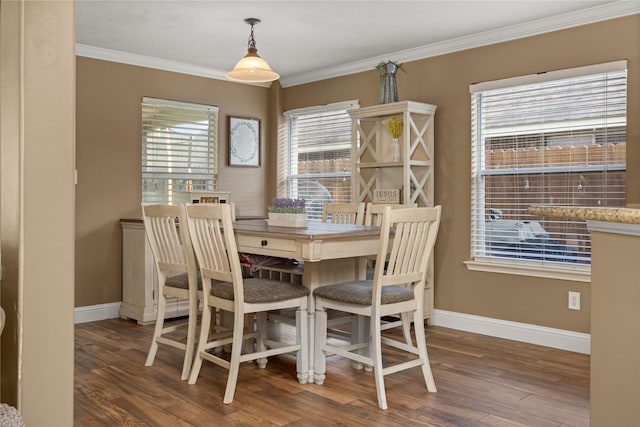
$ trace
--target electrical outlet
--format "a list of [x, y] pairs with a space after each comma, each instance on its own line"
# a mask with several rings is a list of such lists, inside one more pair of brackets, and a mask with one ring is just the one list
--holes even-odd
[[579, 292], [569, 291], [568, 294], [568, 308], [574, 310], [580, 310], [580, 294]]

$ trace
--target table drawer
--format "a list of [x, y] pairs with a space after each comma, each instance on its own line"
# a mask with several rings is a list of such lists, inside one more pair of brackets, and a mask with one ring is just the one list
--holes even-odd
[[237, 235], [237, 239], [238, 249], [244, 252], [260, 254], [272, 254], [278, 256], [288, 256], [292, 258], [296, 257], [298, 252], [296, 241], [294, 240], [278, 238], [267, 238], [255, 236]]

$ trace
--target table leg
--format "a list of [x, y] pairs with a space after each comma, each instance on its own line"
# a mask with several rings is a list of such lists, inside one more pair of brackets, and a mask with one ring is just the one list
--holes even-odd
[[314, 289], [318, 287], [321, 282], [320, 269], [320, 262], [305, 262], [302, 282], [309, 290], [307, 332], [308, 351], [309, 357], [308, 362], [308, 368], [309, 372], [308, 381], [310, 383], [314, 383], [313, 365], [315, 346], [315, 301], [313, 295]]
[[317, 287], [354, 280], [364, 280], [366, 276], [367, 257], [360, 257], [358, 258], [346, 258], [331, 260], [326, 260], [315, 262], [305, 261], [302, 281], [303, 285], [309, 289], [308, 314], [309, 315], [307, 324], [309, 356], [309, 377], [308, 382], [312, 384], [315, 380], [313, 370], [316, 341], [315, 336], [315, 301], [313, 296], [313, 292]]

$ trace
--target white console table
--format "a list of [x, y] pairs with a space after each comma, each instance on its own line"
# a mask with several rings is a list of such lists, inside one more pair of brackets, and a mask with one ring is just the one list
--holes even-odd
[[[140, 324], [152, 324], [156, 321], [157, 305], [158, 281], [152, 252], [147, 239], [142, 219], [121, 219], [123, 246], [122, 251], [123, 255], [122, 262], [122, 301], [120, 309], [120, 317], [124, 319], [134, 319]], [[188, 301], [174, 298], [167, 298], [166, 318], [188, 316]], [[237, 216], [237, 220], [263, 219], [263, 216], [251, 215]]]
[[[122, 301], [120, 309], [120, 318], [134, 319], [140, 324], [150, 324], [156, 321], [158, 282], [153, 256], [145, 232], [144, 225], [141, 219], [121, 219], [121, 223], [123, 235], [123, 250]], [[180, 317], [188, 315], [188, 301], [174, 298], [167, 298], [166, 318]]]

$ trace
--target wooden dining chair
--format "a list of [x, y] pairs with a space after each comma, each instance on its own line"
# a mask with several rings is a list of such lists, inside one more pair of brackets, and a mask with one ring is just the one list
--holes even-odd
[[364, 221], [364, 216], [365, 202], [361, 202], [357, 203], [323, 203], [322, 222], [328, 222], [336, 224], [350, 224], [363, 225]]
[[[316, 384], [324, 384], [327, 356], [338, 355], [366, 365], [373, 366], [379, 408], [388, 409], [383, 376], [414, 367], [420, 367], [428, 390], [435, 393], [436, 387], [428, 357], [423, 319], [424, 288], [430, 256], [434, 247], [440, 221], [441, 207], [432, 208], [384, 209], [378, 255], [373, 279], [335, 284], [317, 288], [314, 292], [316, 337], [314, 361], [314, 375]], [[327, 309], [337, 310], [369, 318], [369, 340], [344, 345], [327, 340]], [[382, 335], [381, 317], [409, 312], [413, 318], [416, 346]], [[410, 360], [383, 365], [382, 344], [407, 352], [412, 356]], [[364, 348], [368, 349], [368, 354], [361, 354]]]
[[[365, 217], [364, 224], [370, 226], [381, 226], [384, 210], [388, 206], [392, 209], [403, 209], [411, 207], [417, 207], [417, 202], [411, 205], [397, 204], [375, 204], [368, 202], [365, 209]], [[402, 325], [403, 329], [403, 334], [406, 342], [411, 345], [410, 324], [410, 319], [406, 312], [401, 315], [402, 319], [397, 320], [393, 318], [386, 317], [383, 321], [381, 326], [382, 330], [391, 329]], [[368, 276], [372, 273], [375, 265], [376, 257], [374, 256], [368, 259], [367, 268]]]
[[[300, 285], [285, 282], [259, 278], [243, 278], [240, 263], [229, 206], [224, 204], [212, 205], [187, 205], [187, 219], [189, 231], [202, 277], [203, 303], [200, 335], [188, 384], [196, 383], [204, 359], [229, 370], [223, 404], [231, 403], [234, 397], [240, 363], [255, 360], [261, 368], [265, 368], [268, 356], [296, 352], [298, 381], [305, 384], [308, 379], [307, 307], [308, 301], [308, 289]], [[296, 308], [296, 344], [275, 341], [267, 335], [266, 315], [269, 310]], [[211, 337], [205, 325], [209, 325], [213, 308], [233, 314], [233, 337]], [[210, 348], [231, 344], [230, 360], [208, 352]], [[255, 315], [257, 322], [246, 325], [245, 314]], [[255, 347], [247, 345], [243, 346], [244, 340], [251, 340]]]
[[[198, 308], [198, 289], [200, 285], [197, 273], [195, 259], [189, 235], [187, 230], [183, 207], [168, 205], [142, 205], [145, 232], [153, 255], [158, 278], [157, 313], [154, 332], [150, 349], [145, 362], [145, 366], [153, 365], [159, 343], [185, 351], [181, 379], [188, 379], [192, 362], [196, 335]], [[172, 297], [188, 301], [188, 318], [186, 323], [174, 324], [168, 327], [164, 327], [167, 299]], [[173, 338], [170, 334], [187, 327], [186, 341]]]

